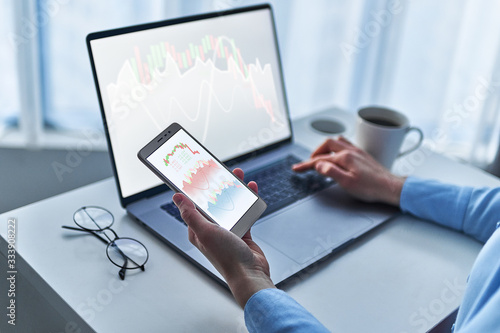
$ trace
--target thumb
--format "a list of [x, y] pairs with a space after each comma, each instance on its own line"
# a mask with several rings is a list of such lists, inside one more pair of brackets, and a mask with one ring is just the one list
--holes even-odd
[[196, 208], [193, 202], [182, 193], [176, 193], [172, 198], [173, 202], [175, 203], [179, 210], [182, 218], [191, 229], [196, 234], [201, 230], [208, 225], [212, 224], [206, 221], [206, 220]]

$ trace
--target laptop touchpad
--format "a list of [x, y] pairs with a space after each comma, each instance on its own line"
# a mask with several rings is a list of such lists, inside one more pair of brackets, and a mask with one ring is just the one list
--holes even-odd
[[366, 209], [371, 206], [359, 202], [349, 197], [344, 193], [338, 190], [338, 186], [333, 186], [303, 201], [296, 203], [261, 220], [252, 227], [252, 234], [257, 242], [261, 239], [299, 264], [303, 264], [317, 260], [338, 247], [355, 238], [374, 225], [375, 221], [365, 214], [370, 214]]

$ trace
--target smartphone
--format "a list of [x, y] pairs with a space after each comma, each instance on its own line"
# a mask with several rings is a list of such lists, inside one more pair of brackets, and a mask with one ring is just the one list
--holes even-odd
[[191, 135], [177, 123], [173, 123], [138, 152], [138, 158], [153, 172], [174, 191], [184, 193], [197, 207], [202, 214], [213, 222], [241, 237], [245, 234], [267, 208], [266, 203]]

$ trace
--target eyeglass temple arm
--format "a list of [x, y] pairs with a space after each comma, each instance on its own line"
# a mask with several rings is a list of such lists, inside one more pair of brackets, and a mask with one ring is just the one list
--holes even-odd
[[[127, 260], [129, 260], [133, 263], [143, 271], [145, 270], [143, 265], [139, 265], [132, 259], [122, 252], [117, 245], [113, 243], [114, 245], [117, 249], [119, 253], [123, 258], [125, 262], [119, 272], [119, 277], [123, 280], [125, 279], [125, 275], [127, 263]], [[68, 226], [62, 226], [62, 228], [78, 231], [87, 232], [93, 235], [103, 242], [103, 243], [108, 244], [109, 242], [95, 232], [94, 231]]]
[[[123, 258], [124, 260], [124, 264], [121, 268], [118, 274], [121, 280], [124, 280], [126, 272], [127, 262], [129, 260], [135, 264], [136, 266], [140, 267], [143, 272], [144, 270], [144, 265], [141, 266], [137, 264], [134, 260], [130, 258], [125, 254], [121, 250], [114, 242], [112, 244], [115, 246], [119, 253]], [[85, 230], [85, 229], [68, 226], [62, 226], [62, 228], [76, 231], [80, 231], [89, 233], [93, 235], [101, 241], [106, 244], [109, 244], [109, 242], [101, 236], [96, 233], [96, 232], [89, 230]]]
[[[67, 226], [62, 226], [62, 228], [78, 231], [87, 232], [93, 235], [103, 242], [103, 243], [108, 244], [109, 242], [95, 232], [90, 230], [87, 230], [75, 227]], [[123, 266], [127, 266], [126, 265], [127, 260], [129, 260], [133, 263], [138, 267], [140, 267], [142, 270], [144, 265], [140, 266], [132, 259], [122, 252], [120, 248], [113, 242], [113, 247], [114, 245], [121, 256], [122, 256], [125, 261], [125, 265]]]
[[105, 244], [108, 244], [108, 241], [101, 236], [96, 233], [96, 232], [89, 230], [87, 230], [75, 227], [67, 226], [62, 226], [62, 228], [68, 229], [76, 231], [86, 232], [89, 233], [93, 235], [97, 238], [102, 242]]
[[127, 266], [127, 264], [128, 260], [129, 260], [135, 264], [136, 266], [140, 267], [143, 272], [145, 270], [144, 265], [140, 266], [132, 259], [129, 257], [128, 257], [113, 241], [112, 246], [116, 247], [117, 250], [124, 260], [124, 263], [121, 268], [118, 274], [122, 281], [123, 279], [124, 281], [126, 272]]

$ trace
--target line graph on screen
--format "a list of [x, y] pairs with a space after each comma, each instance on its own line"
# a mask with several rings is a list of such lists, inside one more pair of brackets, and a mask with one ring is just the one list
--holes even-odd
[[241, 188], [243, 186], [233, 183], [235, 182], [228, 182], [222, 185], [220, 189], [213, 191], [210, 196], [211, 199], [208, 204], [208, 210], [212, 215], [217, 215], [218, 210], [229, 211], [233, 211], [235, 208], [235, 204], [233, 198], [238, 195], [238, 188]]
[[244, 187], [236, 181], [227, 170], [216, 163], [212, 158], [208, 160], [199, 160], [194, 163], [193, 167], [189, 168], [184, 174], [180, 189], [185, 193], [202, 208], [206, 209], [216, 216], [218, 210], [231, 211], [235, 209], [234, 201], [234, 197], [238, 196], [238, 192]]
[[207, 161], [201, 160], [197, 161], [194, 165], [194, 167], [188, 169], [188, 170], [184, 175], [185, 180], [183, 180], [181, 189], [188, 195], [196, 195], [199, 190], [206, 191], [210, 189], [211, 179], [215, 178], [217, 173], [221, 168], [212, 159]]
[[[215, 132], [209, 130], [213, 124], [235, 123], [239, 122], [249, 124], [240, 131], [246, 136], [255, 135], [255, 128], [261, 129], [263, 124], [273, 124], [277, 129], [285, 126], [285, 118], [279, 106], [271, 63], [261, 63], [258, 57], [250, 61], [244, 60], [244, 53], [235, 40], [227, 36], [216, 36], [207, 34], [197, 43], [189, 43], [183, 49], [164, 41], [145, 47], [134, 46], [130, 56], [124, 63], [119, 71], [116, 82], [107, 84], [107, 90], [111, 105], [117, 113], [124, 107], [131, 109], [130, 115], [118, 121], [130, 123], [131, 127], [138, 124], [143, 127], [142, 131], [153, 130], [158, 131], [172, 122], [179, 122], [191, 132], [196, 133], [202, 143], [212, 140], [220, 140]], [[242, 110], [255, 110], [250, 113]]]
[[[165, 42], [160, 42], [150, 46], [150, 51], [146, 56], [147, 61], [143, 61], [140, 50], [138, 46], [134, 46], [134, 56], [129, 59], [130, 64], [135, 75], [136, 80], [144, 84], [150, 83], [155, 76], [160, 75], [161, 71], [167, 67], [167, 63], [175, 62], [179, 71], [184, 72], [192, 68], [196, 69], [198, 65], [197, 60], [205, 61], [211, 59], [213, 64], [220, 63], [226, 61], [227, 69], [231, 69], [232, 74], [236, 77], [238, 71], [244, 76], [245, 80], [251, 82], [251, 86], [253, 101], [255, 108], [264, 108], [274, 122], [275, 119], [271, 100], [264, 97], [264, 94], [259, 92], [250, 75], [249, 65], [245, 63], [242, 57], [240, 48], [236, 46], [234, 39], [223, 36], [204, 35], [199, 44], [189, 43], [189, 47], [181, 51], [176, 51], [175, 45]], [[229, 61], [233, 62], [231, 65]]]

